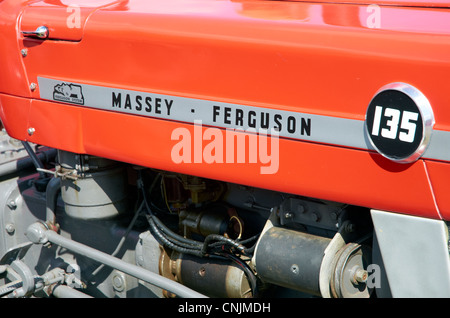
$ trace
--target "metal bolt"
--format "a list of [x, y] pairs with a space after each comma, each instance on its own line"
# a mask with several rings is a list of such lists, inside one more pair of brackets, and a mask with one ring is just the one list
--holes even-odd
[[368, 272], [366, 270], [362, 269], [358, 269], [355, 274], [355, 280], [362, 283], [366, 282], [368, 277]]
[[11, 210], [15, 210], [17, 207], [17, 205], [15, 201], [13, 200], [11, 200], [7, 205]]
[[24, 49], [21, 50], [21, 55], [24, 57], [26, 57], [28, 53], [28, 50], [24, 48]]
[[35, 128], [31, 127], [27, 130], [29, 136], [32, 136], [35, 132]]
[[320, 218], [320, 216], [318, 214], [314, 213], [311, 214], [311, 219], [315, 222], [319, 222]]
[[356, 285], [359, 283], [366, 283], [368, 278], [368, 272], [362, 268], [358, 266], [357, 267], [353, 269], [353, 275], [351, 278], [351, 282]]
[[293, 214], [289, 212], [286, 212], [284, 215], [285, 218], [288, 219], [292, 218], [293, 216]]
[[293, 264], [290, 269], [293, 274], [298, 275], [299, 273], [299, 268], [297, 264]]
[[31, 91], [35, 91], [37, 87], [37, 84], [35, 83], [31, 83], [30, 85], [30, 89]]
[[80, 270], [80, 267], [76, 264], [69, 264], [66, 269], [67, 274], [68, 273], [72, 273], [71, 274], [75, 273]]
[[121, 292], [125, 290], [126, 284], [125, 279], [121, 273], [116, 273], [113, 277], [113, 288], [118, 291]]
[[13, 234], [15, 232], [15, 228], [14, 224], [10, 223], [9, 223], [7, 224], [6, 224], [5, 228], [8, 234]]

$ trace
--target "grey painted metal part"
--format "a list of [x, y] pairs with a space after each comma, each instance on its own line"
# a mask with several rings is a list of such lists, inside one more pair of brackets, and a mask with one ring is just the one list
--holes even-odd
[[391, 291], [393, 297], [397, 298], [430, 297], [450, 297], [450, 265], [448, 245], [448, 228], [444, 221], [411, 216], [376, 210], [370, 210], [374, 226], [374, 230], [380, 249]]
[[56, 285], [52, 290], [52, 295], [58, 298], [92, 298], [92, 297], [75, 289], [72, 288], [65, 285]]
[[166, 290], [167, 290], [181, 297], [188, 298], [205, 298], [205, 296], [178, 283], [159, 275], [144, 269], [136, 265], [125, 262], [112, 256], [62, 236], [51, 230], [47, 230], [42, 223], [34, 223], [28, 229], [27, 236], [34, 244], [42, 244], [50, 242], [72, 251], [78, 254], [92, 259], [130, 275]]
[[76, 180], [65, 179], [61, 180], [61, 191], [63, 200], [65, 204], [66, 213], [74, 218], [85, 219], [98, 219], [112, 217], [125, 212], [128, 207], [127, 203], [126, 176], [122, 167], [118, 167], [113, 169], [104, 171], [86, 173], [84, 177]]

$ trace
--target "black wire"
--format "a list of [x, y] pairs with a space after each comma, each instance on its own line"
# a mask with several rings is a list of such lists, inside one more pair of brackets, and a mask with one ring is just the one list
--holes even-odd
[[[186, 238], [174, 232], [165, 226], [153, 212], [148, 202], [145, 191], [141, 171], [139, 171], [137, 186], [142, 192], [143, 198], [148, 215], [148, 220], [152, 234], [155, 235], [162, 245], [180, 252], [203, 257], [209, 256], [213, 252], [216, 247], [221, 247], [225, 245], [233, 248], [242, 254], [249, 255], [254, 250], [254, 246], [248, 249], [243, 244], [254, 240], [258, 237], [256, 236], [249, 239], [239, 242], [218, 234], [209, 234], [202, 243], [198, 241]], [[155, 181], [153, 181], [152, 188], [155, 183]]]
[[257, 234], [245, 240], [240, 241], [239, 240], [240, 244], [244, 245], [251, 242], [255, 241], [255, 242], [251, 247], [247, 248], [246, 249], [246, 253], [250, 255], [252, 255], [256, 247], [258, 238], [260, 237], [260, 234]]
[[146, 209], [148, 213], [147, 219], [150, 227], [150, 231], [161, 244], [162, 245], [169, 248], [181, 253], [191, 254], [197, 256], [203, 256], [203, 253], [199, 250], [201, 250], [202, 244], [196, 241], [188, 239], [175, 233], [165, 226], [154, 214], [148, 203], [146, 195], [142, 178], [141, 172], [139, 170], [139, 176], [137, 184], [138, 188], [141, 189]]
[[150, 230], [155, 237], [162, 245], [181, 253], [189, 254], [197, 256], [203, 256], [203, 253], [199, 250], [197, 250], [190, 248], [185, 247], [175, 243], [168, 238], [165, 234], [161, 232], [154, 222], [154, 221], [150, 216], [148, 219], [150, 227]]
[[250, 285], [250, 287], [252, 291], [252, 297], [254, 298], [258, 297], [258, 280], [256, 275], [250, 267], [243, 261], [240, 258], [228, 253], [218, 253], [215, 255], [218, 255], [226, 259], [228, 259], [235, 263], [242, 269], [246, 276]]
[[239, 251], [243, 254], [246, 254], [244, 246], [233, 240], [217, 234], [210, 234], [205, 238], [202, 250], [202, 252], [206, 255], [210, 246], [209, 246], [211, 241], [219, 241], [226, 245], [233, 247]]
[[191, 240], [184, 237], [172, 231], [163, 224], [158, 217], [157, 217], [153, 214], [146, 197], [144, 189], [142, 188], [143, 195], [144, 199], [144, 201], [148, 214], [148, 220], [152, 220], [152, 226], [155, 226], [167, 236], [176, 241], [180, 243], [183, 243], [195, 249], [199, 249], [202, 245], [201, 243], [194, 240]]
[[[236, 250], [240, 253], [246, 255], [253, 253], [256, 243], [251, 248], [247, 248], [243, 245], [258, 240], [259, 234], [244, 240], [233, 240], [217, 234], [211, 234], [207, 236], [203, 242], [201, 242], [186, 238], [172, 231], [163, 224], [153, 212], [148, 202], [145, 191], [141, 173], [139, 170], [138, 187], [142, 190], [143, 199], [147, 212], [147, 218], [151, 232], [160, 243], [162, 245], [178, 252], [192, 255], [200, 257], [209, 257], [213, 258], [217, 257], [230, 260], [239, 266], [245, 274], [249, 282], [253, 297], [257, 297], [258, 293], [258, 280], [252, 269], [241, 259], [233, 254]], [[231, 250], [226, 250], [227, 246]]]
[[260, 234], [256, 234], [258, 235], [255, 235], [247, 239], [243, 240], [237, 240], [237, 242], [239, 242], [241, 244], [246, 244], [253, 241], [257, 240], [259, 238]]

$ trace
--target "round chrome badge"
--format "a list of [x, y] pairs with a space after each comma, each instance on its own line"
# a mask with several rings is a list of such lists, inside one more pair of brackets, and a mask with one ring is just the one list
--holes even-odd
[[401, 83], [391, 83], [381, 88], [372, 99], [366, 111], [365, 126], [368, 137], [372, 145], [380, 154], [389, 159], [401, 163], [410, 163], [415, 161], [420, 158], [425, 151], [431, 137], [432, 130], [435, 122], [433, 112], [430, 104], [427, 98], [417, 89], [409, 84]]

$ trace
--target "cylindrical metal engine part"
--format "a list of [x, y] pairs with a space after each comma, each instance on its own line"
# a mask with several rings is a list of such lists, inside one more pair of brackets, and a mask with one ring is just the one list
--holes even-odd
[[123, 168], [118, 167], [113, 169], [100, 172], [88, 173], [82, 178], [75, 180], [65, 179], [61, 181], [62, 189], [61, 193], [65, 206], [65, 210], [68, 215], [75, 218], [84, 219], [99, 219], [112, 217], [127, 211], [127, 204], [126, 179]]
[[259, 242], [255, 251], [255, 256], [254, 260], [257, 274], [263, 281], [285, 287], [320, 296], [319, 278], [321, 262], [322, 262], [325, 250], [331, 240], [326, 238], [279, 227], [272, 227], [264, 233]]
[[113, 161], [92, 156], [80, 155], [64, 152], [59, 152], [60, 165], [63, 169], [76, 171], [76, 178], [62, 178], [61, 183], [61, 195], [65, 205], [65, 210], [68, 215], [72, 217], [84, 220], [110, 218], [125, 212], [128, 210], [127, 190], [127, 180], [125, 168]]
[[217, 259], [195, 257], [190, 255], [173, 252], [171, 256], [170, 264], [172, 274], [178, 282], [190, 288], [210, 297], [229, 298], [247, 298], [252, 296], [251, 288], [244, 271], [235, 264], [230, 261]]
[[371, 262], [371, 256], [372, 252], [369, 247], [360, 245], [355, 243], [349, 243], [338, 251], [335, 257], [333, 271], [330, 278], [330, 289], [333, 297], [340, 298], [369, 298], [372, 292], [373, 288], [369, 287], [367, 283], [368, 277], [367, 267]]
[[195, 233], [204, 236], [211, 234], [218, 234], [223, 235], [228, 229], [230, 217], [227, 213], [227, 208], [223, 206], [219, 206], [212, 209], [190, 210], [184, 210], [180, 211], [180, 224], [184, 227], [184, 231], [188, 235], [191, 233]]

